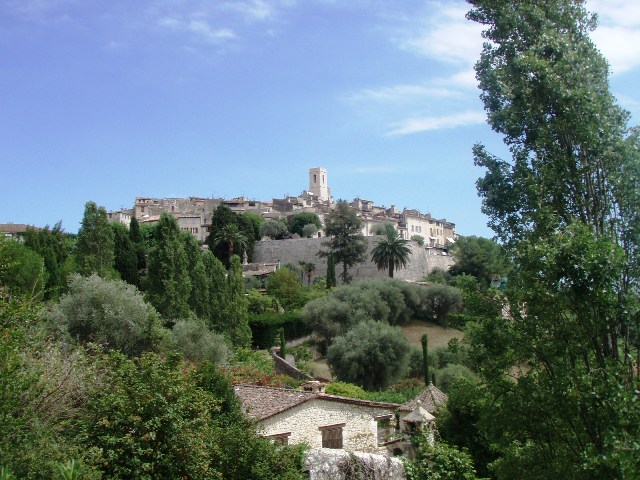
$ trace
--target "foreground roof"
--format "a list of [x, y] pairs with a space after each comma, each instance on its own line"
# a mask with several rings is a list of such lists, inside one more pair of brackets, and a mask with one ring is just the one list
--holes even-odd
[[419, 401], [421, 407], [431, 414], [433, 414], [438, 406], [445, 404], [448, 398], [446, 394], [444, 393], [434, 385], [431, 382], [421, 393], [411, 400], [400, 406], [399, 410], [404, 411], [412, 411], [417, 407]]
[[241, 400], [246, 413], [251, 417], [260, 420], [268, 418], [290, 409], [296, 406], [311, 400], [316, 399], [390, 410], [396, 410], [401, 406], [395, 403], [377, 402], [330, 395], [322, 393], [298, 390], [250, 385], [234, 385], [234, 390], [236, 394]]

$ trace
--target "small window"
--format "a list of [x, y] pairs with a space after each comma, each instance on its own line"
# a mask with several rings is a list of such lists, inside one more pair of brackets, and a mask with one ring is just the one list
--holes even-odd
[[271, 440], [277, 445], [288, 445], [288, 439], [291, 434], [291, 432], [287, 432], [285, 433], [275, 434], [265, 437]]
[[320, 428], [322, 435], [322, 448], [343, 449], [343, 428], [345, 424], [341, 424], [333, 425], [322, 427]]
[[380, 445], [390, 440], [396, 432], [394, 418], [391, 414], [387, 416], [379, 417], [376, 418], [377, 426], [377, 436], [378, 444]]

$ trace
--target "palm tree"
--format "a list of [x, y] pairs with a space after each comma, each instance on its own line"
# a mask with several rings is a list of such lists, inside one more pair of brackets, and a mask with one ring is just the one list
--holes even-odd
[[248, 240], [246, 236], [241, 232], [236, 224], [227, 224], [214, 234], [213, 241], [214, 246], [221, 244], [227, 245], [229, 262], [234, 253], [234, 249], [237, 247], [240, 252], [247, 248]]
[[402, 268], [407, 266], [411, 252], [408, 240], [401, 238], [399, 234], [392, 225], [385, 225], [384, 238], [380, 239], [372, 250], [371, 257], [372, 261], [375, 262], [379, 270], [386, 270], [388, 267], [389, 277], [393, 278], [394, 268]]

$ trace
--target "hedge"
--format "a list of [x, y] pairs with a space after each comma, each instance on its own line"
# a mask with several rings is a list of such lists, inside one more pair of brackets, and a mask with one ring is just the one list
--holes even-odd
[[252, 333], [252, 344], [254, 348], [267, 349], [277, 344], [278, 328], [284, 328], [285, 338], [289, 340], [301, 337], [311, 333], [311, 329], [302, 318], [301, 311], [296, 310], [281, 314], [274, 312], [267, 312], [250, 316], [249, 323]]

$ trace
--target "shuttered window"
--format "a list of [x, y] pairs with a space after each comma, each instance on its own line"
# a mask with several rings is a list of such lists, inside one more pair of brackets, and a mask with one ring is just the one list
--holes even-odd
[[343, 428], [345, 424], [344, 424], [340, 424], [325, 426], [320, 428], [322, 435], [322, 447], [324, 448], [343, 449]]

